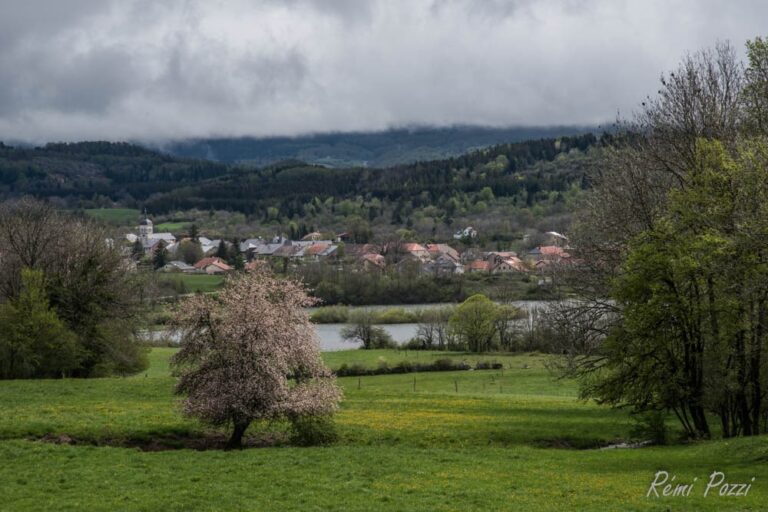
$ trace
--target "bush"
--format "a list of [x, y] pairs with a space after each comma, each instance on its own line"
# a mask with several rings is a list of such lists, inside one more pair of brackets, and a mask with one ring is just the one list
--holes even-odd
[[372, 370], [368, 369], [364, 365], [357, 363], [353, 364], [350, 366], [345, 363], [340, 366], [340, 367], [336, 372], [337, 376], [341, 377], [348, 376], [359, 376], [371, 374]]
[[[405, 360], [400, 362], [394, 366], [390, 367], [386, 361], [379, 361], [377, 368], [368, 368], [360, 364], [354, 364], [350, 366], [345, 363], [340, 366], [335, 372], [337, 376], [341, 377], [348, 376], [362, 376], [375, 375], [398, 374], [417, 372], [450, 371], [465, 371], [471, 369], [471, 365], [465, 362], [455, 362], [448, 358], [435, 360], [433, 363], [422, 364]], [[499, 369], [502, 366], [498, 364]]]
[[341, 331], [342, 338], [347, 341], [358, 341], [363, 343], [363, 349], [386, 348], [395, 348], [397, 345], [387, 331], [373, 323], [373, 313], [368, 310], [360, 310], [351, 314], [349, 320], [352, 325], [345, 326]]
[[414, 365], [410, 361], [404, 360], [393, 366], [392, 373], [409, 373], [413, 371]]
[[335, 424], [329, 416], [315, 416], [308, 415], [304, 416], [298, 416], [291, 419], [291, 434], [290, 439], [291, 443], [300, 446], [314, 446], [329, 445], [335, 443], [338, 439], [338, 434], [336, 430]]
[[345, 323], [348, 321], [349, 315], [349, 308], [346, 306], [324, 306], [319, 308], [311, 314], [310, 319], [313, 323], [320, 324]]
[[503, 364], [495, 361], [490, 362], [484, 361], [478, 361], [475, 366], [475, 370], [503, 369]]
[[666, 423], [666, 416], [663, 410], [650, 410], [648, 411], [640, 411], [631, 413], [632, 418], [635, 423], [631, 431], [631, 435], [635, 438], [645, 441], [650, 440], [652, 444], [659, 445], [663, 445], [667, 444], [668, 438], [668, 429]]
[[394, 308], [389, 308], [375, 315], [374, 323], [381, 324], [389, 324], [412, 323], [418, 322], [420, 314], [415, 311], [408, 311], [401, 307], [396, 307]]

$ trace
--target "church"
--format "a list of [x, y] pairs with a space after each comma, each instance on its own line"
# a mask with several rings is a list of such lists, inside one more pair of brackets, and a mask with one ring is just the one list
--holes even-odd
[[134, 243], [139, 240], [146, 254], [151, 254], [161, 246], [166, 249], [172, 249], [172, 246], [176, 244], [176, 239], [174, 235], [168, 232], [158, 233], [154, 233], [153, 226], [153, 222], [150, 220], [145, 210], [143, 219], [140, 220], [138, 228], [138, 236], [134, 234], [127, 234], [126, 238], [130, 243]]

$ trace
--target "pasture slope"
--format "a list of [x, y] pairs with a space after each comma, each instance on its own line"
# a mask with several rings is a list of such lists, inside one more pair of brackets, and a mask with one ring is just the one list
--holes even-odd
[[[337, 418], [340, 439], [334, 446], [306, 448], [286, 446], [278, 435], [283, 425], [261, 426], [251, 432], [252, 442], [273, 445], [234, 452], [170, 448], [214, 436], [203, 426], [180, 415], [172, 392], [174, 381], [168, 370], [168, 360], [174, 349], [152, 349], [150, 370], [132, 377], [82, 380], [0, 382], [0, 454], [1, 510], [112, 510], [304, 510], [399, 510], [766, 510], [768, 504], [768, 437], [633, 449], [597, 449], [608, 443], [629, 438], [631, 425], [627, 414], [577, 399], [575, 383], [553, 380], [543, 366], [543, 357], [534, 354], [480, 357], [452, 353], [454, 359], [503, 361], [505, 369], [340, 378], [346, 397]], [[446, 354], [385, 351], [349, 351], [324, 354], [332, 368], [346, 364], [393, 365], [403, 359], [425, 362]], [[646, 498], [648, 488], [657, 470], [667, 470], [683, 483], [698, 478], [689, 497]], [[753, 482], [747, 497], [702, 496], [711, 472], [722, 471], [730, 482]]]

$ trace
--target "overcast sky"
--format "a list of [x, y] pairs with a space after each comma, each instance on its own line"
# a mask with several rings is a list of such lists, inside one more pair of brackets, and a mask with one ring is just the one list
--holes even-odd
[[329, 131], [376, 130], [394, 126], [471, 124], [516, 125], [595, 124], [629, 113], [646, 95], [655, 92], [660, 73], [674, 67], [684, 53], [713, 45], [718, 40], [730, 40], [741, 54], [745, 39], [768, 34], [768, 1], [647, 0], [262, 0], [225, 1], [209, 0], [0, 0], [0, 139], [34, 141], [101, 139], [159, 140], [197, 136], [282, 135]]

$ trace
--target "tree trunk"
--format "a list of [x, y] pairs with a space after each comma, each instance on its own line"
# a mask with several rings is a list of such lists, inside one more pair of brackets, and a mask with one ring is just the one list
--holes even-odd
[[250, 424], [250, 421], [240, 421], [235, 423], [233, 432], [225, 447], [226, 450], [238, 449], [242, 449], [242, 438], [245, 432]]

